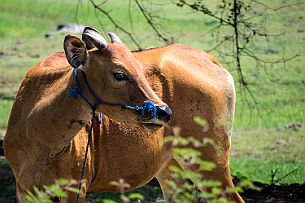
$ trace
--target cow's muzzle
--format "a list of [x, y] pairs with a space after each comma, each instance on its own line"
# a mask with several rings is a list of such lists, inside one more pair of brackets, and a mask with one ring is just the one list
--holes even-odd
[[169, 122], [172, 116], [172, 112], [168, 105], [164, 104], [163, 105], [157, 106], [156, 109], [156, 119], [154, 119], [152, 113], [150, 112], [145, 112], [145, 113], [140, 121], [143, 126], [148, 129], [155, 130], [160, 128], [165, 124]]
[[157, 116], [158, 120], [162, 121], [163, 122], [168, 123], [170, 121], [172, 114], [172, 112], [168, 105], [165, 104], [165, 105], [158, 106], [157, 109]]

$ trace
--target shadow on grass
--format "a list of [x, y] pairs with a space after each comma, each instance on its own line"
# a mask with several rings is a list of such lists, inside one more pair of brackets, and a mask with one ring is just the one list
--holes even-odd
[[0, 202], [3, 203], [14, 203], [16, 202], [15, 189], [15, 179], [12, 172], [9, 167], [7, 161], [3, 158], [5, 157], [0, 157]]

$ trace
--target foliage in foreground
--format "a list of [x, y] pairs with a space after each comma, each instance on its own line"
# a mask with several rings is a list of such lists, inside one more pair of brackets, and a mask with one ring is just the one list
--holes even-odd
[[[217, 146], [212, 139], [203, 139], [202, 142], [191, 137], [183, 137], [179, 135], [180, 129], [176, 127], [173, 131], [175, 136], [167, 137], [165, 141], [171, 143], [173, 147], [172, 154], [181, 167], [171, 166], [170, 168], [173, 180], [166, 180], [170, 187], [168, 191], [170, 202], [182, 203], [193, 202], [196, 200], [204, 199], [210, 202], [216, 202], [228, 203], [233, 202], [226, 199], [227, 195], [236, 191], [242, 192], [245, 187], [253, 189], [259, 189], [253, 185], [251, 181], [246, 178], [242, 180], [236, 188], [227, 188], [224, 190], [221, 189], [221, 181], [205, 180], [201, 172], [214, 170], [215, 165], [214, 163], [205, 161], [201, 159], [201, 153], [198, 149], [211, 144], [217, 152]], [[207, 122], [203, 119], [199, 117], [194, 117], [194, 121], [204, 129], [206, 128]]]
[[63, 179], [58, 179], [60, 180], [56, 180], [54, 184], [49, 186], [44, 186], [43, 190], [40, 190], [36, 187], [34, 187], [34, 193], [30, 192], [26, 195], [26, 201], [30, 203], [50, 203], [54, 202], [50, 199], [55, 198], [63, 198], [67, 197], [67, 192], [79, 193], [78, 192], [80, 191], [76, 188], [72, 187], [76, 185], [76, 181]]
[[[210, 139], [197, 140], [191, 137], [186, 138], [179, 135], [179, 128], [174, 128], [173, 130], [174, 136], [170, 136], [165, 139], [165, 143], [169, 142], [172, 146], [172, 155], [182, 168], [175, 166], [170, 166], [170, 168], [172, 179], [166, 181], [170, 188], [166, 191], [169, 202], [182, 203], [189, 203], [203, 199], [213, 203], [232, 203], [233, 201], [226, 200], [227, 195], [236, 191], [242, 192], [244, 187], [254, 189], [258, 189], [246, 178], [243, 179], [236, 188], [226, 188], [226, 190], [221, 190], [221, 181], [205, 180], [202, 174], [203, 171], [211, 171], [215, 167], [214, 163], [205, 161], [201, 159], [201, 153], [198, 149], [210, 144], [217, 150], [216, 144]], [[38, 188], [34, 187], [34, 193], [29, 192], [25, 199], [30, 203], [52, 203], [54, 198], [66, 198], [68, 192], [79, 193], [78, 189], [73, 186], [78, 184], [74, 181], [69, 181], [64, 179], [60, 179], [50, 186], [44, 186], [43, 190], [39, 190]], [[126, 193], [126, 190], [131, 186], [123, 180], [125, 179], [118, 179], [120, 180], [110, 182], [110, 184], [116, 186], [120, 194], [120, 202], [126, 203], [139, 202], [144, 202], [144, 196], [139, 193]], [[205, 128], [207, 124], [205, 120], [199, 117], [195, 117], [194, 120], [197, 124]], [[110, 199], [104, 199], [100, 202], [107, 203], [116, 203], [117, 201]]]

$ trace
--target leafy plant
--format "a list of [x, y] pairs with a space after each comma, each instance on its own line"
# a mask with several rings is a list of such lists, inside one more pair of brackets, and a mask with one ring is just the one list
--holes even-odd
[[[114, 181], [110, 182], [110, 184], [116, 186], [117, 188], [120, 192], [120, 196], [121, 202], [125, 203], [138, 202], [138, 199], [140, 202], [144, 200], [144, 196], [142, 194], [138, 193], [134, 193], [126, 194], [126, 188], [127, 190], [130, 186], [129, 184], [124, 181], [124, 179], [119, 179], [118, 181]], [[111, 200], [107, 199], [102, 202], [104, 203], [115, 203], [116, 201]]]
[[[67, 193], [70, 192], [74, 193], [78, 193], [80, 191], [75, 187], [77, 184], [77, 182], [73, 180], [61, 179], [57, 180], [56, 180], [54, 184], [49, 186], [44, 186], [42, 190], [40, 190], [36, 187], [34, 187], [34, 192], [28, 192], [26, 196], [26, 199], [27, 203], [51, 203], [55, 202], [51, 199], [58, 198], [63, 198], [67, 197]], [[120, 202], [125, 203], [140, 202], [144, 200], [144, 196], [142, 194], [136, 193], [132, 193], [126, 194], [126, 189], [130, 187], [130, 185], [123, 180], [125, 179], [120, 179], [117, 181], [113, 181], [109, 184], [116, 185], [121, 194], [120, 197]], [[110, 199], [105, 199], [101, 201], [104, 203], [116, 203], [118, 202]]]
[[[202, 174], [203, 171], [210, 171], [214, 169], [215, 165], [214, 163], [205, 161], [201, 159], [201, 153], [198, 149], [209, 144], [214, 147], [217, 152], [218, 148], [213, 139], [204, 139], [200, 141], [192, 137], [184, 137], [180, 136], [180, 129], [178, 128], [173, 129], [174, 136], [166, 137], [165, 142], [170, 142], [172, 146], [172, 154], [181, 167], [173, 166], [169, 166], [173, 180], [166, 180], [169, 187], [167, 191], [169, 200], [170, 202], [183, 203], [193, 202], [197, 200], [204, 199], [210, 202], [214, 202], [231, 203], [232, 201], [227, 200], [226, 195], [236, 191], [242, 192], [244, 187], [245, 188], [257, 189], [249, 179], [243, 179], [236, 188], [227, 188], [224, 192], [221, 188], [221, 181], [205, 180]], [[207, 128], [207, 121], [202, 118], [197, 116], [192, 120], [202, 127], [204, 132]]]
[[[208, 162], [201, 159], [201, 153], [198, 149], [209, 144], [217, 151], [218, 147], [212, 139], [206, 138], [200, 141], [192, 137], [184, 137], [180, 135], [180, 129], [176, 127], [173, 130], [174, 135], [166, 137], [164, 141], [172, 144], [172, 153], [174, 158], [182, 168], [175, 166], [170, 166], [169, 169], [171, 171], [172, 179], [166, 181], [169, 187], [167, 191], [168, 198], [170, 202], [183, 203], [193, 202], [202, 199], [206, 200], [213, 203], [233, 203], [226, 198], [227, 194], [237, 191], [242, 192], [243, 188], [258, 189], [251, 181], [244, 176], [240, 177], [240, 182], [238, 186], [234, 188], [226, 188], [226, 190], [221, 189], [221, 181], [205, 180], [202, 171], [210, 171], [214, 169], [215, 165], [213, 162]], [[34, 189], [34, 193], [29, 192], [26, 198], [29, 203], [52, 203], [51, 197], [52, 198], [56, 197], [61, 198], [67, 197], [67, 192], [74, 192], [78, 194], [79, 190], [71, 186], [76, 185], [76, 181], [70, 181], [63, 179], [61, 179], [56, 181], [54, 185], [44, 187], [42, 191], [35, 187]], [[140, 202], [144, 201], [144, 195], [137, 193], [126, 193], [126, 189], [130, 188], [130, 185], [121, 178], [117, 181], [110, 182], [110, 184], [116, 186], [116, 187], [120, 194], [120, 202], [125, 203]], [[197, 116], [193, 120], [205, 130], [207, 127], [207, 121], [202, 118]], [[117, 201], [110, 199], [103, 199], [102, 203], [117, 203]]]
[[49, 186], [45, 186], [44, 185], [43, 190], [40, 190], [36, 187], [34, 187], [34, 193], [30, 192], [27, 193], [26, 197], [26, 201], [29, 203], [53, 203], [52, 199], [55, 198], [62, 198], [67, 197], [67, 192], [79, 193], [78, 192], [80, 191], [78, 189], [74, 187], [77, 183], [76, 181], [72, 180], [62, 179], [58, 179], [60, 180], [56, 180], [54, 184]]

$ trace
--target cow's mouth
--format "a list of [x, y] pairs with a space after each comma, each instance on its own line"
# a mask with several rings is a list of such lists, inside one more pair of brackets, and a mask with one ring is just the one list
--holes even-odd
[[155, 130], [159, 129], [164, 126], [163, 125], [163, 124], [157, 120], [152, 120], [148, 121], [141, 121], [141, 123], [146, 129]]

